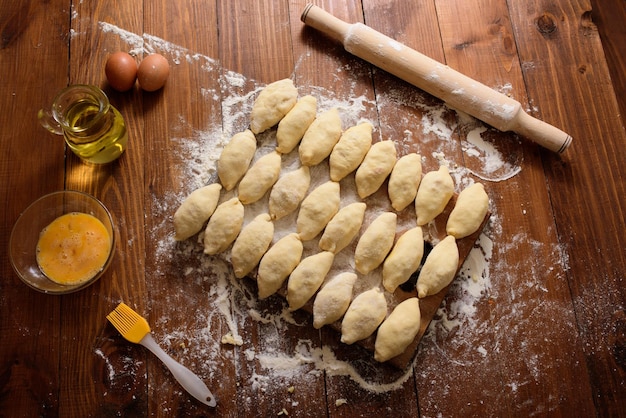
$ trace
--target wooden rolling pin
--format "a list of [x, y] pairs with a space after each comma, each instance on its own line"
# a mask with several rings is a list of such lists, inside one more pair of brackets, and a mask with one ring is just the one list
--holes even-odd
[[361, 23], [349, 24], [337, 18], [315, 5], [307, 4], [301, 16], [301, 21], [340, 42], [348, 52], [371, 63], [444, 101], [452, 108], [466, 113], [502, 131], [513, 131], [550, 150], [561, 153], [571, 144], [572, 137], [559, 129], [527, 114], [522, 108], [519, 102], [480, 83], [384, 35]]

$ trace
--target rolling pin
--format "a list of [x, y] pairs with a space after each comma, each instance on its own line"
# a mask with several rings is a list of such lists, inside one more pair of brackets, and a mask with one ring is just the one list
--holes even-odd
[[315, 5], [307, 4], [301, 16], [302, 22], [324, 33], [343, 44], [346, 51], [392, 74], [442, 100], [452, 108], [469, 114], [501, 131], [513, 131], [552, 151], [562, 154], [572, 141], [572, 137], [559, 129], [526, 113], [519, 102], [412, 49], [388, 37], [361, 23], [349, 24], [337, 18]]

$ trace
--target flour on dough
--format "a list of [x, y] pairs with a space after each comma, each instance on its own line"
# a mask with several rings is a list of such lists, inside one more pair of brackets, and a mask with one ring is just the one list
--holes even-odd
[[387, 313], [387, 305], [385, 297], [382, 291], [377, 286], [364, 292], [356, 296], [348, 308], [342, 321], [341, 332], [341, 343], [350, 344], [366, 338], [373, 334], [386, 317]]
[[245, 174], [248, 169], [256, 151], [256, 139], [253, 133], [249, 129], [234, 135], [226, 145], [222, 151], [217, 163], [217, 172], [221, 183], [227, 191], [232, 190]]
[[361, 164], [356, 171], [355, 178], [358, 195], [362, 198], [369, 196], [377, 191], [391, 172], [397, 160], [397, 155], [394, 142], [390, 140], [385, 140], [372, 145]]
[[455, 205], [448, 219], [446, 228], [447, 234], [454, 236], [457, 240], [470, 235], [477, 231], [482, 223], [488, 211], [489, 199], [484, 187], [481, 183], [476, 183], [464, 189], [460, 192]]
[[306, 195], [311, 181], [310, 170], [308, 166], [302, 166], [297, 169], [289, 172], [279, 178], [272, 188], [269, 197], [269, 212], [272, 218], [276, 220], [283, 218], [296, 210]]
[[369, 225], [358, 241], [355, 252], [355, 264], [357, 271], [363, 274], [367, 274], [379, 266], [383, 261], [393, 246], [396, 232], [397, 220], [397, 215], [392, 212], [383, 212]]
[[415, 207], [418, 225], [424, 225], [430, 222], [441, 213], [442, 213], [450, 199], [454, 193], [454, 183], [447, 167], [442, 165], [437, 171], [432, 171], [424, 175], [418, 189], [415, 201]]
[[175, 232], [174, 239], [178, 241], [184, 240], [200, 232], [205, 223], [213, 213], [217, 206], [219, 199], [222, 186], [216, 183], [199, 188], [190, 193], [183, 201], [174, 214], [173, 221]]
[[341, 120], [337, 108], [331, 108], [317, 117], [311, 124], [305, 133], [301, 141], [299, 148], [299, 153], [300, 159], [303, 165], [312, 166], [317, 165], [330, 155], [334, 146], [338, 141], [342, 133]]
[[455, 276], [458, 268], [459, 258], [459, 253], [455, 238], [452, 236], [448, 236], [436, 244], [427, 257], [420, 271], [416, 286], [419, 298], [421, 298], [438, 293], [451, 283]]
[[350, 272], [343, 272], [334, 276], [326, 283], [322, 287], [315, 297], [313, 308], [313, 322], [314, 328], [318, 329], [327, 324], [331, 324], [339, 320], [345, 313], [349, 306], [352, 299], [353, 289], [355, 283], [357, 279], [357, 274]]
[[421, 179], [422, 173], [421, 156], [415, 153], [411, 153], [403, 156], [397, 161], [390, 175], [388, 185], [388, 192], [392, 206], [396, 211], [401, 211], [414, 201]]
[[334, 215], [338, 212], [340, 203], [340, 186], [338, 182], [329, 181], [317, 187], [302, 201], [296, 221], [296, 225], [297, 231], [303, 241], [310, 240], [314, 238], [323, 230]]
[[235, 241], [231, 253], [231, 261], [236, 278], [242, 278], [251, 272], [258, 264], [260, 260], [269, 247], [273, 238], [274, 230], [274, 225], [271, 221], [270, 215], [266, 213], [262, 213], [254, 218], [249, 224], [244, 227]]
[[393, 248], [383, 263], [383, 287], [391, 293], [395, 292], [396, 288], [407, 281], [410, 277], [419, 267], [423, 256], [424, 244], [422, 228], [418, 226], [403, 233], [398, 239]]
[[291, 273], [299, 263], [303, 252], [303, 245], [297, 233], [290, 233], [279, 240], [265, 253], [260, 262], [258, 270], [257, 279], [259, 298], [264, 299], [277, 292], [281, 287], [285, 280]]
[[325, 251], [303, 258], [290, 275], [287, 284], [288, 289], [287, 296], [290, 311], [294, 311], [302, 307], [313, 297], [324, 281], [334, 261], [334, 255], [332, 252]]
[[372, 124], [368, 122], [364, 122], [355, 126], [348, 128], [341, 136], [331, 153], [329, 158], [330, 176], [331, 180], [335, 181], [339, 181], [359, 167], [365, 157], [371, 146], [372, 140]]
[[231, 243], [235, 240], [242, 228], [244, 217], [244, 207], [237, 197], [235, 197], [220, 204], [215, 210], [209, 221], [205, 230], [203, 239], [204, 243], [204, 253], [211, 255], [217, 254], [226, 250]]
[[365, 202], [354, 202], [340, 209], [330, 221], [327, 225], [320, 239], [319, 244], [320, 249], [332, 252], [336, 254], [349, 245], [357, 235], [363, 223], [366, 207]]
[[317, 110], [317, 99], [312, 96], [308, 95], [301, 98], [279, 123], [276, 134], [277, 145], [276, 150], [283, 154], [288, 154], [297, 146], [307, 129], [315, 119]]
[[272, 151], [257, 160], [244, 176], [239, 185], [238, 190], [238, 196], [240, 201], [244, 204], [251, 204], [261, 199], [279, 178], [281, 167], [281, 154], [275, 151]]
[[383, 322], [378, 329], [375, 344], [375, 359], [380, 362], [384, 362], [403, 353], [415, 338], [419, 332], [421, 323], [421, 314], [418, 298], [412, 297], [398, 304], [387, 318]]
[[259, 94], [252, 107], [250, 117], [250, 130], [255, 134], [260, 133], [274, 126], [293, 108], [297, 101], [298, 92], [291, 79], [284, 79], [272, 83], [266, 86]]

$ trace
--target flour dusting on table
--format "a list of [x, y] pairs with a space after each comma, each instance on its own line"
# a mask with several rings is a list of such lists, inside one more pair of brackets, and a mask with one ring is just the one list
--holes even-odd
[[[178, 260], [196, 260], [178, 274], [206, 289], [206, 306], [198, 310], [197, 322], [203, 326], [162, 334], [167, 327], [167, 317], [155, 324], [156, 337], [165, 345], [188, 341], [183, 348], [189, 365], [205, 365], [213, 379], [221, 374], [212, 364], [214, 359], [221, 358], [232, 362], [243, 361], [250, 363], [253, 371], [246, 383], [261, 391], [277, 379], [316, 378], [321, 374], [347, 376], [365, 389], [374, 392], [384, 392], [400, 388], [413, 374], [414, 366], [390, 382], [373, 382], [363, 378], [352, 364], [338, 359], [331, 348], [308, 338], [286, 344], [274, 332], [258, 333], [255, 345], [243, 331], [251, 323], [274, 330], [311, 325], [298, 321], [284, 306], [274, 311], [259, 310], [256, 296], [250, 286], [235, 278], [224, 259], [203, 256], [201, 246], [192, 240], [177, 244], [173, 239], [172, 215], [185, 196], [198, 187], [216, 181], [216, 163], [221, 151], [231, 136], [247, 127], [250, 108], [256, 95], [264, 86], [237, 73], [222, 68], [219, 61], [147, 34], [137, 35], [105, 22], [99, 22], [102, 32], [116, 35], [130, 46], [135, 54], [160, 52], [177, 64], [183, 62], [196, 65], [219, 81], [220, 91], [208, 86], [198, 86], [202, 100], [221, 101], [222, 114], [220, 121], [210, 121], [191, 136], [179, 135], [180, 129], [173, 125], [170, 137], [180, 162], [180, 188], [170, 191], [152, 202], [153, 219], [160, 219], [149, 232], [155, 239], [160, 237], [154, 257], [158, 260], [154, 280], [171, 280], [167, 266]], [[380, 125], [381, 135], [396, 142], [400, 155], [410, 151], [417, 141], [434, 145], [435, 153], [421, 156], [431, 169], [443, 163], [450, 167], [458, 191], [473, 182], [475, 177], [487, 181], [499, 182], [511, 179], [521, 171], [521, 161], [508, 161], [497, 147], [483, 137], [488, 128], [476, 121], [464, 137], [459, 138], [460, 124], [468, 124], [464, 117], [415, 89], [396, 84], [382, 85], [375, 103], [363, 96], [338, 98], [332, 91], [319, 87], [300, 87], [300, 95], [312, 94], [318, 98], [319, 112], [334, 107], [338, 107], [345, 128], [360, 122], [366, 108], [375, 106], [396, 108], [403, 118], [404, 130], [387, 129], [394, 123], [383, 116], [373, 124]], [[491, 260], [515, 242], [503, 237], [497, 210], [492, 200], [493, 217], [468, 257], [424, 339], [415, 363], [423, 368], [415, 372], [420, 376], [434, 375], [434, 365], [421, 364], [420, 360], [434, 350], [446, 354], [443, 342], [455, 334], [459, 344], [463, 344], [463, 333], [490, 335], [492, 324], [476, 317], [478, 309], [500, 297], [493, 293], [493, 282], [512, 267], [493, 266]], [[498, 347], [486, 344], [471, 348], [477, 362], [487, 361]], [[256, 158], [271, 149], [272, 133], [259, 135], [259, 150]], [[528, 382], [504, 382], [510, 391], [516, 391]], [[479, 162], [468, 169], [463, 163], [464, 157]], [[179, 115], [179, 126], [187, 126], [185, 115]], [[530, 282], [528, 288], [537, 289], [540, 283]], [[224, 347], [235, 347], [236, 357]], [[182, 296], [172, 295], [172, 301], [179, 302]], [[289, 168], [288, 158], [283, 165]], [[222, 338], [214, 338], [219, 331]]]

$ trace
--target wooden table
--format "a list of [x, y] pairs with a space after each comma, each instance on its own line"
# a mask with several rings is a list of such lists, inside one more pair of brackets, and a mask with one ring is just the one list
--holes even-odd
[[[626, 134], [617, 99], [623, 100], [624, 1], [603, 2], [600, 10], [583, 1], [327, 1], [318, 4], [346, 22], [362, 22], [520, 101], [531, 114], [565, 130], [575, 138], [571, 147], [560, 156], [511, 133], [501, 133], [446, 108], [442, 103], [345, 52], [341, 46], [299, 22], [306, 1], [32, 1], [2, 1], [0, 9], [0, 137], [3, 153], [0, 159], [1, 237], [6, 250], [11, 228], [22, 210], [40, 195], [62, 189], [84, 190], [101, 199], [115, 215], [119, 237], [114, 263], [98, 283], [78, 293], [57, 297], [29, 290], [13, 272], [6, 251], [2, 251], [0, 291], [0, 417], [164, 416], [496, 416], [626, 416], [626, 254], [625, 250]], [[408, 374], [364, 360], [344, 364], [333, 357], [330, 330], [314, 331], [306, 314], [285, 315], [279, 300], [256, 302], [253, 285], [230, 278], [227, 263], [202, 256], [193, 243], [173, 245], [171, 217], [178, 203], [197, 185], [215, 180], [215, 158], [226, 136], [247, 126], [246, 105], [262, 85], [291, 76], [302, 95], [311, 93], [375, 123], [375, 139], [395, 139], [423, 156], [425, 172], [449, 163], [460, 182], [483, 181], [491, 199], [492, 219], [432, 323]], [[38, 126], [36, 114], [62, 88], [75, 82], [101, 85], [129, 123], [130, 144], [124, 156], [109, 166], [89, 167], [63, 148], [63, 141]], [[198, 373], [219, 398], [216, 410], [204, 407], [182, 391], [164, 366], [143, 348], [126, 342], [104, 318], [122, 299], [150, 320], [156, 340], [174, 357]], [[163, 91], [115, 93], [106, 84], [103, 69], [107, 56], [117, 50], [132, 51], [138, 59], [150, 52], [160, 52], [170, 60], [171, 74]], [[222, 337], [234, 332], [243, 345], [221, 344]], [[602, 32], [606, 55], [594, 17], [615, 32]], [[365, 378], [349, 376], [347, 364]]]

